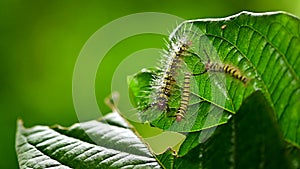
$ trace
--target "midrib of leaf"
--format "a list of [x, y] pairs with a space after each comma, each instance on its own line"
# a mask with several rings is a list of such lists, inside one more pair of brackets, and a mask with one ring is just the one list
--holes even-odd
[[[247, 60], [251, 65], [253, 70], [257, 71], [255, 67], [252, 63], [240, 49], [233, 43], [229, 40], [223, 37], [219, 36], [213, 34], [205, 33], [205, 36], [210, 36], [216, 38], [220, 38], [218, 39], [223, 40], [232, 46], [234, 47], [228, 52], [229, 54], [231, 51], [231, 50], [236, 49], [241, 55], [242, 53], [243, 58]], [[230, 95], [228, 91], [235, 90], [234, 94], [235, 92], [236, 94], [236, 89], [233, 85], [232, 87], [232, 82], [231, 80], [230, 89], [225, 91], [227, 92], [229, 97], [230, 97], [232, 108], [233, 106], [233, 110], [230, 110], [231, 112], [236, 113], [236, 111], [240, 108], [236, 106], [235, 106], [233, 102], [233, 101], [235, 97]], [[221, 45], [219, 45], [215, 48], [217, 48], [217, 51], [219, 51], [219, 48]], [[228, 56], [227, 54], [225, 57], [224, 55], [224, 60], [226, 60]], [[220, 44], [223, 42], [221, 41], [220, 41]], [[265, 89], [268, 89], [265, 87], [264, 85]], [[244, 95], [243, 95], [244, 97], [246, 96]]]

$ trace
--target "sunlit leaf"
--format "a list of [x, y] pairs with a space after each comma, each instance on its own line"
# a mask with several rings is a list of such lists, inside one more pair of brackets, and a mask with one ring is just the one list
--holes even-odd
[[[185, 63], [191, 72], [196, 74], [204, 71], [207, 63], [207, 58], [206, 53], [212, 62], [217, 62], [234, 66], [245, 76], [250, 79], [249, 83], [244, 84], [239, 80], [227, 74], [223, 74], [218, 72], [209, 72], [193, 78], [193, 82], [194, 89], [191, 89], [191, 102], [185, 119], [178, 123], [174, 117], [170, 119], [170, 114], [174, 116], [178, 108], [178, 104], [180, 97], [180, 83], [170, 99], [170, 105], [173, 109], [169, 112], [156, 112], [155, 108], [147, 112], [148, 116], [152, 116], [156, 113], [156, 120], [150, 119], [151, 124], [162, 129], [187, 132], [191, 132], [198, 131], [225, 123], [230, 118], [231, 114], [235, 114], [239, 109], [245, 99], [254, 92], [259, 90], [263, 93], [271, 107], [275, 110], [274, 113], [285, 138], [295, 144], [300, 145], [300, 127], [299, 129], [300, 117], [298, 111], [300, 108], [300, 66], [300, 33], [299, 29], [300, 25], [299, 19], [283, 12], [265, 13], [256, 14], [256, 13], [243, 12], [227, 18], [215, 19], [203, 19], [188, 21], [181, 24], [170, 37], [175, 36], [177, 31], [182, 27], [188, 27], [193, 24], [194, 29], [190, 31], [197, 31], [198, 38], [193, 39], [194, 48], [189, 52], [197, 54], [184, 57]], [[149, 102], [135, 98], [134, 103], [139, 107], [145, 107]], [[136, 91], [145, 91], [151, 92], [151, 88], [145, 89], [144, 86], [133, 86], [129, 86]], [[140, 72], [135, 76], [141, 76], [142, 72]], [[136, 92], [136, 96], [141, 96]]]
[[[123, 119], [116, 113], [112, 113], [107, 116], [101, 121], [96, 121], [96, 120], [75, 124], [69, 128], [65, 128], [58, 126], [53, 127], [41, 126], [36, 126], [32, 128], [24, 128], [21, 121], [18, 123], [18, 127], [16, 141], [16, 147], [18, 158], [20, 168], [99, 168], [161, 168], [157, 161], [152, 155], [148, 148], [134, 133], [131, 129], [126, 127]], [[110, 125], [104, 121], [119, 123], [119, 125]]]

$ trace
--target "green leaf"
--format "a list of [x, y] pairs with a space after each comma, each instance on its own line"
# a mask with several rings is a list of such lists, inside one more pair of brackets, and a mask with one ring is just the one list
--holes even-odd
[[[178, 123], [175, 119], [169, 117], [175, 114], [179, 106], [180, 93], [181, 89], [179, 84], [170, 97], [170, 107], [172, 108], [170, 112], [158, 112], [152, 109], [146, 112], [140, 111], [143, 122], [148, 119], [154, 126], [167, 130], [190, 132], [198, 131], [225, 123], [231, 116], [237, 112], [245, 99], [254, 92], [259, 90], [263, 93], [271, 107], [276, 111], [274, 113], [285, 138], [296, 145], [300, 147], [300, 117], [298, 111], [300, 108], [300, 83], [299, 79], [300, 73], [300, 30], [299, 32], [300, 23], [299, 19], [289, 14], [283, 12], [263, 13], [258, 13], [243, 12], [230, 17], [218, 19], [203, 19], [187, 21], [181, 24], [171, 35], [170, 39], [179, 34], [181, 29], [193, 27], [190, 31], [196, 32], [197, 38], [192, 39], [191, 53], [196, 53], [183, 58], [189, 71], [196, 74], [204, 71], [207, 60], [206, 52], [210, 60], [234, 66], [239, 69], [242, 74], [251, 80], [245, 85], [239, 80], [227, 74], [212, 72], [193, 77], [190, 106], [186, 115], [185, 119]], [[152, 102], [144, 98], [142, 100], [138, 98], [142, 93], [134, 93], [136, 98], [132, 99], [136, 105], [142, 109]], [[151, 93], [151, 89], [140, 88], [144, 86], [131, 86], [136, 91], [147, 91]], [[141, 72], [135, 76], [141, 76]]]
[[75, 124], [69, 128], [64, 128], [60, 126], [56, 126], [51, 128], [46, 126], [36, 126], [32, 128], [24, 128], [21, 121], [18, 122], [18, 126], [16, 140], [16, 148], [20, 168], [96, 168], [162, 168], [153, 156], [146, 145], [136, 136], [122, 118], [117, 113], [113, 113], [106, 116], [100, 121], [93, 120], [91, 121]]
[[[190, 133], [194, 139], [193, 141], [187, 139], [180, 148], [177, 156], [173, 156], [173, 168], [203, 168], [207, 169], [224, 168], [234, 168], [238, 169], [251, 168], [286, 168], [296, 168], [297, 165], [292, 164], [299, 162], [299, 150], [287, 149], [285, 148], [285, 144], [274, 116], [274, 111], [261, 92], [255, 92], [246, 100], [236, 115], [226, 124], [218, 126], [213, 135], [206, 141], [194, 147], [189, 147], [189, 145], [193, 145], [193, 142], [201, 142], [203, 137], [201, 132]], [[159, 156], [160, 159], [171, 159], [169, 151], [164, 154]], [[289, 157], [290, 152], [295, 152], [292, 154], [294, 159]], [[191, 149], [191, 151], [187, 151], [186, 149]], [[166, 163], [162, 161], [164, 165]]]
[[[275, 112], [276, 117], [286, 139], [300, 145], [299, 125], [300, 119], [298, 111], [300, 107], [300, 83], [299, 79], [300, 75], [300, 69], [298, 65], [300, 64], [300, 31], [299, 33], [300, 22], [298, 18], [282, 12], [257, 14], [253, 13], [243, 12], [235, 16], [229, 18], [217, 20], [198, 20], [191, 22], [201, 29], [210, 40], [215, 48], [216, 48], [221, 60], [237, 66], [244, 72], [255, 79], [253, 86], [256, 90], [261, 90], [266, 97]], [[248, 88], [238, 87], [238, 88], [230, 83], [226, 83], [228, 92], [233, 101], [233, 103], [236, 111], [246, 96], [249, 95]], [[226, 29], [221, 29], [222, 25], [226, 25]]]

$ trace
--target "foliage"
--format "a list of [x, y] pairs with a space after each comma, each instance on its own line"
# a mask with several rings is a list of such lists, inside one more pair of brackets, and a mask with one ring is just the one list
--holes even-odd
[[[251, 81], [245, 85], [238, 80], [227, 75], [220, 78], [213, 72], [194, 77], [191, 92], [191, 104], [185, 118], [180, 123], [165, 113], [159, 115], [157, 119], [149, 120], [152, 125], [161, 129], [187, 133], [186, 138], [178, 151], [169, 148], [165, 153], [158, 155], [154, 154], [138, 135], [136, 131], [116, 112], [97, 120], [76, 124], [69, 128], [38, 126], [27, 129], [23, 127], [21, 122], [18, 123], [16, 146], [20, 168], [44, 168], [48, 167], [79, 168], [174, 168], [300, 168], [300, 144], [299, 125], [300, 119], [298, 111], [300, 107], [300, 84], [299, 79], [300, 65], [300, 23], [298, 18], [282, 12], [258, 14], [243, 12], [232, 17], [220, 19], [209, 19], [188, 21], [182, 24], [191, 24], [201, 31], [200, 38], [194, 44], [198, 46], [193, 52], [198, 54], [183, 59], [188, 68], [193, 74], [205, 69], [205, 50], [209, 56], [218, 57], [221, 62], [238, 67]], [[151, 93], [150, 82], [152, 77], [158, 73], [156, 69], [145, 69], [131, 77], [129, 84], [133, 105], [144, 108], [149, 104], [146, 93]], [[171, 114], [176, 112], [180, 98], [181, 85], [177, 85], [171, 99], [175, 103], [170, 103]], [[151, 108], [147, 113], [153, 113]]]

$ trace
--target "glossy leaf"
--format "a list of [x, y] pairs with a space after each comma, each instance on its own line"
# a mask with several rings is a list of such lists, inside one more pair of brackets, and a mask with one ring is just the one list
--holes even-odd
[[[36, 126], [32, 128], [24, 128], [21, 121], [19, 120], [16, 141], [16, 147], [18, 158], [20, 168], [162, 168], [152, 155], [148, 148], [132, 131], [125, 123], [125, 121], [116, 113], [112, 113], [107, 116], [101, 121], [96, 121], [96, 120], [75, 124], [69, 128], [65, 128], [57, 126], [51, 128], [46, 126]], [[120, 125], [109, 125], [113, 123], [117, 123]], [[110, 124], [106, 123], [107, 120]]]
[[[150, 114], [159, 114], [155, 120], [150, 119], [151, 124], [162, 129], [187, 132], [191, 132], [198, 131], [225, 123], [230, 118], [231, 114], [235, 114], [242, 104], [245, 99], [254, 92], [258, 90], [262, 92], [273, 109], [281, 129], [285, 138], [298, 146], [300, 145], [300, 117], [298, 111], [300, 108], [300, 67], [300, 34], [300, 22], [298, 18], [283, 12], [265, 13], [258, 13], [243, 12], [230, 17], [217, 19], [203, 19], [187, 21], [181, 24], [171, 35], [170, 40], [182, 27], [185, 28], [193, 27], [192, 31], [196, 32], [197, 38], [192, 39], [192, 46], [189, 57], [184, 57], [184, 61], [187, 66], [189, 71], [196, 74], [204, 71], [209, 58], [211, 61], [225, 65], [231, 65], [240, 71], [242, 75], [250, 79], [249, 83], [245, 84], [228, 74], [224, 74], [217, 72], [210, 72], [194, 77], [193, 89], [191, 89], [192, 101], [185, 119], [178, 124], [174, 118], [170, 118], [170, 114], [174, 116], [178, 108], [178, 104], [180, 97], [180, 85], [170, 98], [170, 104], [173, 109], [169, 112], [158, 112], [154, 109], [145, 113]], [[147, 104], [152, 104], [144, 100], [138, 100], [141, 102], [134, 102], [137, 106], [142, 108]], [[134, 86], [134, 91], [145, 91], [139, 86]], [[216, 109], [222, 109], [216, 113], [208, 110]], [[194, 104], [197, 99], [199, 104]]]
[[[299, 146], [300, 144], [299, 126], [300, 120], [299, 112], [300, 104], [299, 100], [300, 98], [300, 69], [298, 65], [300, 64], [300, 30], [299, 32], [300, 22], [298, 18], [282, 12], [257, 14], [253, 13], [244, 12], [230, 18], [211, 20], [200, 20], [192, 21], [193, 24], [198, 26], [210, 40], [213, 45], [217, 50], [218, 55], [222, 61], [232, 64], [238, 67], [244, 72], [255, 79], [254, 88], [263, 92], [272, 108], [275, 110], [275, 115], [282, 130], [285, 138], [295, 143]], [[234, 103], [235, 110], [238, 110], [243, 100], [247, 94], [247, 88], [237, 87], [232, 83], [226, 83], [228, 92]], [[227, 27], [222, 29], [223, 24]]]

